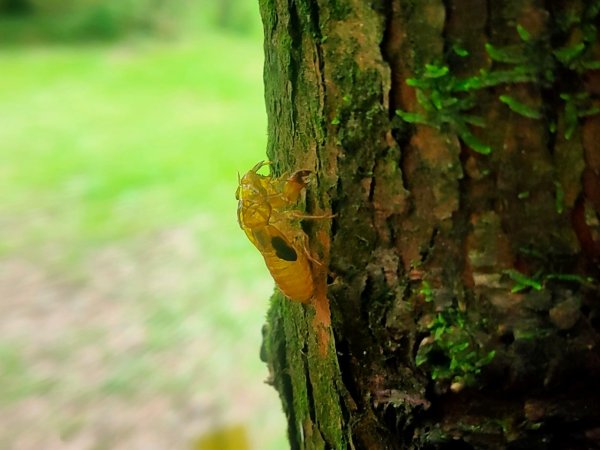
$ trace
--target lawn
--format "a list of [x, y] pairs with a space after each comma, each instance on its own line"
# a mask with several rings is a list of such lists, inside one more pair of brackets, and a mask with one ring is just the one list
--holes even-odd
[[272, 285], [261, 259], [236, 225], [234, 197], [237, 175], [265, 157], [266, 129], [262, 88], [262, 43], [213, 33], [169, 42], [133, 40], [111, 45], [10, 47], [0, 50], [0, 292], [3, 312], [0, 318], [0, 415], [9, 418], [0, 432], [0, 448], [86, 449], [187, 448], [205, 432], [241, 423], [250, 437], [252, 448], [283, 449], [284, 423], [275, 391], [261, 383], [267, 371], [259, 360], [260, 332]]

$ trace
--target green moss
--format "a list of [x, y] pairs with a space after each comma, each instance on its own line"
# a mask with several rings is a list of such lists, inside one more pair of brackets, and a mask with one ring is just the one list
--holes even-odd
[[424, 124], [432, 126], [435, 126], [434, 123], [429, 121], [425, 115], [417, 113], [413, 113], [400, 110], [396, 110], [396, 115], [400, 117], [404, 121], [408, 123], [415, 124]]
[[546, 87], [550, 87], [555, 80], [555, 76], [556, 65], [547, 42], [542, 39], [532, 39], [518, 44], [501, 47], [497, 47], [487, 42], [485, 47], [488, 54], [493, 61], [511, 66], [511, 69], [498, 70], [498, 72], [503, 72], [507, 82], [534, 82]]
[[589, 70], [595, 70], [600, 69], [600, 61], [592, 59], [594, 55], [593, 48], [596, 44], [597, 38], [597, 20], [600, 9], [600, 1], [588, 2], [583, 11], [578, 14], [574, 10], [569, 10], [557, 18], [557, 25], [566, 36], [574, 36], [573, 31], [576, 27], [579, 32], [575, 35], [579, 38], [575, 41], [554, 49], [553, 54], [556, 59], [563, 67], [576, 73], [581, 74]]
[[[425, 125], [456, 133], [463, 142], [477, 152], [488, 155], [492, 149], [475, 137], [471, 131], [471, 126], [484, 127], [482, 119], [468, 113], [477, 104], [473, 95], [475, 91], [505, 84], [533, 83], [552, 91], [558, 71], [569, 71], [579, 75], [588, 70], [600, 70], [600, 61], [592, 60], [592, 48], [597, 40], [596, 20], [600, 10], [600, 2], [593, 2], [585, 7], [584, 11], [578, 15], [559, 18], [558, 29], [563, 33], [562, 40], [571, 35], [573, 27], [578, 26], [582, 33], [579, 41], [554, 48], [550, 46], [551, 36], [544, 34], [535, 37], [521, 25], [515, 26], [521, 42], [501, 47], [486, 42], [485, 48], [491, 60], [500, 66], [491, 70], [481, 70], [478, 75], [464, 78], [456, 78], [445, 64], [424, 64], [417, 77], [407, 79], [406, 83], [416, 89], [416, 97], [423, 111], [396, 111], [397, 116], [408, 123]], [[564, 135], [567, 140], [573, 135], [580, 118], [600, 113], [600, 108], [592, 105], [587, 93], [564, 93], [559, 96], [564, 101], [565, 115]], [[533, 119], [543, 119], [541, 111], [507, 95], [500, 95], [499, 100], [504, 103], [515, 113]], [[451, 48], [458, 56], [467, 56], [468, 52], [455, 43]], [[552, 133], [557, 127], [553, 121], [550, 127]]]
[[560, 97], [564, 102], [564, 136], [568, 141], [574, 133], [578, 124], [579, 118], [591, 116], [600, 113], [600, 108], [592, 104], [589, 94], [586, 91], [572, 94], [566, 93], [561, 93]]
[[[268, 319], [270, 326], [265, 338], [265, 353], [276, 377], [274, 383], [281, 396], [284, 409], [288, 418], [288, 432], [292, 443], [304, 442], [304, 438], [311, 438], [305, 444], [307, 449], [336, 448], [346, 448], [346, 431], [341, 426], [339, 419], [342, 415], [339, 403], [340, 395], [338, 391], [339, 369], [331, 335], [326, 354], [322, 353], [321, 344], [313, 327], [314, 308], [290, 301], [277, 292], [273, 297]], [[319, 399], [318, 403], [313, 399]]]
[[[548, 58], [548, 51], [544, 50], [545, 43], [540, 40], [533, 40], [522, 27], [519, 34], [528, 40], [521, 44], [502, 48], [498, 48], [488, 43], [486, 49], [492, 60], [515, 66], [511, 68], [491, 71], [482, 70], [476, 77], [456, 78], [445, 64], [425, 64], [419, 78], [407, 78], [406, 83], [416, 89], [417, 100], [422, 107], [423, 112], [411, 112], [399, 110], [395, 112], [404, 122], [426, 125], [455, 132], [464, 143], [479, 153], [486, 154], [491, 153], [491, 148], [479, 140], [470, 130], [471, 126], [484, 127], [485, 123], [481, 118], [468, 113], [476, 106], [475, 91], [505, 84], [539, 81], [547, 85], [554, 79], [552, 58]], [[501, 96], [500, 100], [507, 104], [512, 110], [527, 117], [538, 119], [542, 117], [540, 112], [508, 96]]]
[[440, 78], [445, 76], [449, 74], [449, 68], [444, 65], [425, 64], [425, 71], [423, 75], [426, 78]]
[[556, 78], [557, 61], [553, 56], [552, 48], [550, 46], [550, 36], [544, 34], [534, 37], [522, 26], [518, 23], [516, 30], [521, 40], [519, 43], [502, 47], [498, 47], [490, 43], [485, 44], [486, 51], [491, 59], [496, 62], [511, 66], [506, 72], [521, 80], [524, 77], [529, 78], [528, 82], [534, 82], [546, 87], [550, 87]]
[[285, 339], [285, 357], [286, 366], [283, 371], [279, 372], [282, 378], [289, 378], [289, 383], [291, 384], [292, 404], [293, 411], [296, 419], [293, 423], [289, 423], [289, 427], [294, 427], [297, 434], [302, 435], [303, 431], [301, 427], [303, 422], [310, 417], [310, 413], [308, 405], [308, 396], [306, 374], [303, 349], [307, 336], [306, 323], [302, 320], [303, 316], [302, 305], [290, 302], [281, 295], [278, 295], [279, 307], [281, 310], [283, 321], [283, 333], [280, 337]]
[[531, 40], [531, 35], [528, 30], [525, 29], [522, 25], [518, 24], [517, 24], [516, 28], [519, 35], [522, 41], [527, 42]]
[[516, 293], [528, 288], [531, 288], [535, 290], [542, 290], [542, 283], [534, 278], [531, 278], [515, 270], [509, 269], [511, 270], [505, 270], [503, 273], [509, 276], [516, 283], [511, 290], [512, 293]]
[[541, 119], [542, 115], [540, 111], [525, 104], [517, 100], [512, 97], [505, 95], [500, 95], [499, 100], [504, 103], [514, 112], [525, 117], [533, 119]]
[[508, 70], [495, 70], [491, 71], [487, 70], [481, 70], [477, 76], [470, 77], [456, 81], [456, 90], [460, 92], [465, 92], [488, 88], [506, 84], [526, 83], [535, 81], [535, 77], [526, 68], [518, 67]]
[[421, 345], [416, 356], [416, 365], [426, 369], [430, 374], [431, 379], [437, 381], [457, 382], [467, 385], [473, 385], [484, 366], [490, 363], [495, 356], [495, 350], [485, 350], [477, 339], [475, 333], [479, 325], [470, 323], [462, 312], [454, 308], [449, 308], [437, 314], [429, 326], [430, 338], [426, 341], [428, 345]]
[[552, 329], [543, 329], [538, 326], [535, 327], [530, 329], [521, 329], [517, 328], [513, 330], [515, 340], [522, 341], [533, 341], [540, 340], [546, 338], [552, 334]]
[[502, 272], [516, 282], [511, 289], [511, 293], [515, 293], [530, 289], [537, 291], [544, 289], [546, 283], [550, 281], [569, 283], [574, 283], [585, 286], [594, 286], [594, 279], [591, 277], [586, 277], [578, 274], [564, 273], [550, 273], [540, 269], [534, 275], [529, 276], [516, 270], [510, 269]]
[[430, 284], [427, 280], [423, 280], [421, 286], [419, 290], [419, 294], [423, 297], [426, 302], [432, 302], [433, 300], [433, 292], [432, 288]]
[[427, 125], [437, 129], [450, 131], [456, 133], [463, 142], [479, 153], [486, 154], [491, 153], [491, 148], [477, 139], [470, 130], [470, 126], [483, 127], [484, 123], [482, 118], [468, 113], [476, 104], [474, 95], [458, 87], [462, 84], [455, 76], [451, 74], [447, 65], [426, 64], [421, 78], [410, 78], [406, 80], [407, 84], [415, 88], [417, 100], [422, 107], [423, 112], [419, 113], [397, 110], [396, 115], [406, 122]]
[[556, 274], [552, 273], [548, 274], [544, 277], [547, 280], [554, 280], [566, 282], [571, 282], [583, 285], [592, 287], [594, 282], [594, 277], [587, 277], [575, 274]]
[[315, 420], [325, 440], [330, 443], [331, 448], [347, 448], [344, 444], [345, 437], [344, 431], [340, 426], [339, 418], [342, 416], [340, 405], [340, 395], [337, 390], [339, 375], [339, 369], [335, 356], [335, 352], [330, 350], [326, 357], [319, 354], [317, 348], [319, 344], [314, 333], [311, 338], [312, 356], [309, 356], [309, 369], [312, 394], [315, 399], [320, 399], [314, 404], [315, 412]]
[[487, 42], [485, 45], [486, 52], [493, 61], [508, 64], [525, 64], [527, 60], [526, 56], [522, 50], [520, 45], [515, 45], [509, 46], [502, 48], [497, 47]]
[[[587, 71], [600, 69], [600, 60], [593, 59], [594, 54], [593, 49], [597, 41], [597, 31], [596, 20], [600, 9], [599, 2], [593, 2], [585, 6], [584, 11], [578, 14], [572, 11], [566, 11], [558, 17], [556, 29], [561, 31], [552, 40], [565, 41], [574, 35], [579, 36], [578, 40], [554, 47], [550, 46], [550, 35], [535, 39], [521, 26], [517, 24], [517, 31], [522, 41], [520, 44], [498, 47], [486, 42], [486, 51], [493, 61], [512, 67], [483, 74], [477, 80], [468, 80], [471, 86], [524, 82], [534, 82], [547, 89], [552, 89], [558, 72], [571, 72], [575, 78]], [[600, 109], [590, 105], [586, 93], [564, 93], [559, 96], [565, 103], [565, 123], [564, 136], [569, 140], [577, 127], [579, 118], [600, 113]], [[524, 116], [537, 119], [542, 117], [540, 112], [505, 96], [499, 99], [507, 104], [512, 110]], [[573, 33], [576, 26], [578, 33]]]
[[563, 64], [568, 67], [582, 54], [585, 49], [585, 43], [579, 42], [577, 44], [559, 48], [553, 51], [555, 57]]
[[469, 51], [463, 47], [460, 43], [457, 42], [452, 45], [452, 51], [458, 56], [462, 58], [469, 56]]

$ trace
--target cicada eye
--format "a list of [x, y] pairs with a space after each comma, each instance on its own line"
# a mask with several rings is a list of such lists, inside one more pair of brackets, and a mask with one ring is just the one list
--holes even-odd
[[236, 190], [235, 195], [236, 200], [238, 200], [239, 202], [240, 196], [240, 188], [239, 186]]

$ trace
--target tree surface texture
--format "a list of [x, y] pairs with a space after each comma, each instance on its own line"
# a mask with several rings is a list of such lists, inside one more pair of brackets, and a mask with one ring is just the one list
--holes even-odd
[[310, 214], [336, 214], [331, 220], [303, 220], [314, 262], [315, 294], [308, 306], [274, 294], [264, 332], [264, 354], [287, 415], [290, 446], [294, 449], [600, 449], [600, 275], [600, 45], [598, 35], [600, 1], [469, 0], [260, 0], [265, 36], [265, 78], [269, 133], [268, 153], [275, 174], [301, 169], [314, 171], [302, 207]]

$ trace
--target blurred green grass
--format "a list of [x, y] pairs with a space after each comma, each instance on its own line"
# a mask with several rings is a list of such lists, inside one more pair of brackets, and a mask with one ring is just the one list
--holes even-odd
[[[53, 215], [56, 228], [46, 229], [43, 238], [80, 239], [85, 242], [116, 238], [181, 220], [204, 209], [217, 214], [231, 214], [236, 172], [250, 167], [263, 152], [266, 128], [264, 114], [256, 108], [262, 104], [260, 50], [247, 41], [213, 35], [198, 41], [161, 46], [74, 47], [35, 48], [25, 52], [16, 49], [0, 52], [0, 115], [2, 119], [0, 164], [3, 174], [1, 213], [22, 214], [33, 204], [40, 214], [46, 212]], [[11, 245], [30, 244], [33, 235], [25, 233], [9, 241]]]
[[[108, 395], [124, 401], [162, 393], [177, 405], [194, 394], [207, 395], [234, 385], [233, 397], [217, 402], [220, 408], [236, 408], [236, 393], [247, 383], [260, 383], [267, 371], [258, 358], [260, 331], [272, 283], [261, 260], [237, 226], [235, 211], [236, 172], [243, 172], [265, 156], [266, 130], [262, 88], [262, 50], [260, 42], [212, 32], [170, 42], [130, 40], [111, 45], [58, 45], [0, 49], [0, 234], [0, 266], [34, 268], [38, 287], [55, 305], [49, 315], [34, 310], [47, 308], [33, 300], [28, 312], [21, 301], [4, 318], [5, 323], [20, 319], [22, 327], [4, 337], [0, 353], [0, 403], [10, 404], [42, 394], [50, 404], [67, 403], [82, 408]], [[259, 448], [281, 448], [284, 431], [278, 408], [255, 417], [254, 430], [264, 427], [265, 417], [276, 416], [280, 434], [265, 437]], [[80, 365], [79, 356], [91, 350], [100, 376], [92, 383]], [[36, 333], [48, 333], [45, 323], [55, 316], [64, 322], [47, 343], [37, 343]], [[79, 413], [55, 418], [57, 426], [71, 433], [74, 421], [80, 423]], [[97, 311], [97, 298], [117, 313]], [[115, 343], [114, 333], [123, 333], [130, 344]], [[11, 279], [10, 270], [5, 270], [4, 284], [27, 282]], [[10, 286], [0, 286], [0, 291], [17, 298]], [[274, 391], [269, 408], [277, 408]]]

